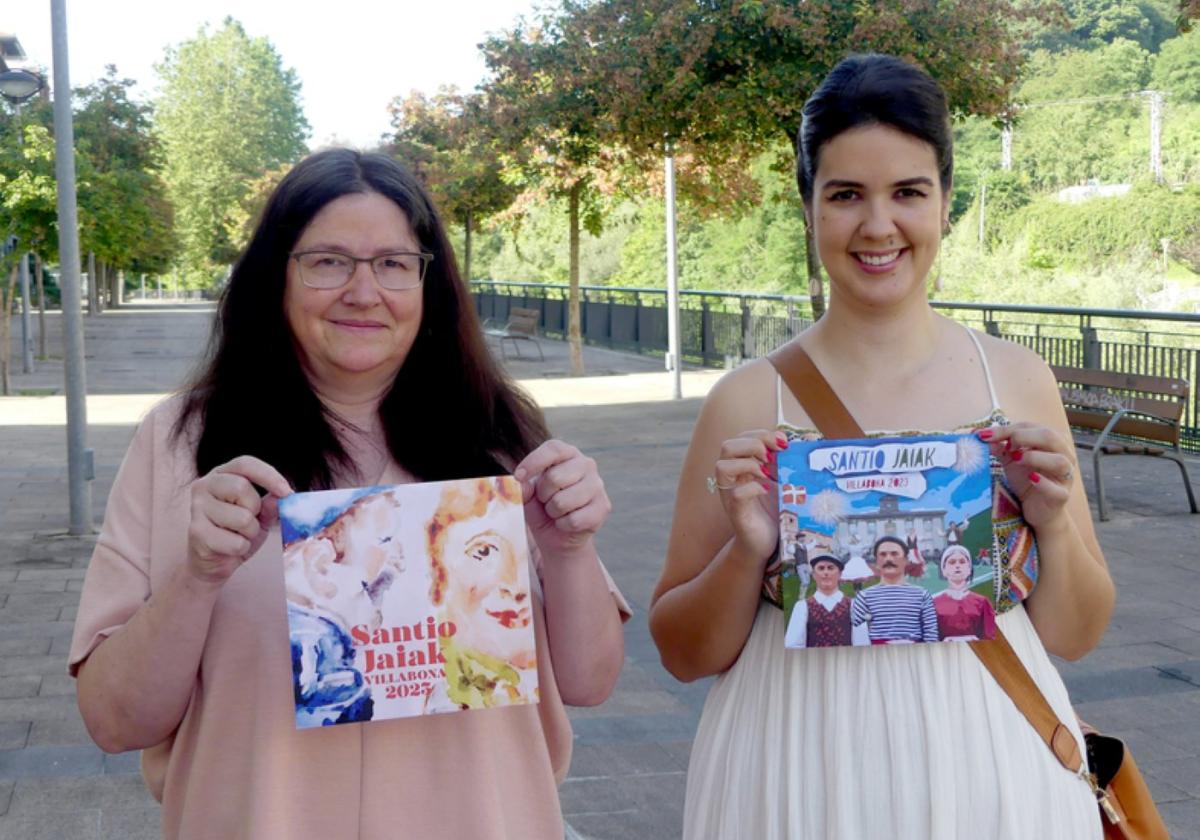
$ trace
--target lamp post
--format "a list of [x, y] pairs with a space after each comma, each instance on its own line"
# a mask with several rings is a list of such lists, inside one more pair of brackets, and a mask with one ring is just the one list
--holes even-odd
[[[18, 143], [23, 144], [23, 134], [20, 118], [21, 105], [41, 91], [44, 86], [44, 80], [39, 74], [23, 69], [11, 69], [0, 73], [0, 96], [14, 105], [17, 125]], [[19, 256], [19, 272], [22, 303], [22, 316], [21, 320], [23, 372], [28, 374], [33, 372], [33, 360], [32, 339], [30, 325], [30, 301], [28, 255], [25, 251]]]

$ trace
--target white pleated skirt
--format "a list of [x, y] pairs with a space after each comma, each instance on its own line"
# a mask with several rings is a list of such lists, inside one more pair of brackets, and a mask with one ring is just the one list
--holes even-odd
[[[683, 840], [1098, 840], [1103, 836], [1097, 806], [1085, 780], [1064, 769], [967, 645], [956, 643], [785, 651], [783, 611], [763, 603], [741, 657], [712, 687], [703, 711], [689, 764]], [[1082, 743], [1065, 688], [1022, 607], [998, 617], [998, 624], [1058, 714]]]

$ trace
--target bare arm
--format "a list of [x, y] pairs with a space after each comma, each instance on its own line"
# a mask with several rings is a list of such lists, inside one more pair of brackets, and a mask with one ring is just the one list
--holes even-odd
[[551, 440], [539, 447], [519, 464], [513, 474], [524, 484], [526, 518], [543, 557], [542, 576], [548, 640], [558, 688], [565, 703], [583, 706], [600, 704], [611, 694], [624, 660], [624, 642], [620, 616], [597, 557], [593, 536], [606, 520], [612, 508], [593, 460], [561, 441]]
[[[286, 481], [273, 468], [248, 456], [217, 468], [191, 485], [191, 520], [188, 530], [188, 558], [161, 589], [153, 594], [122, 627], [98, 645], [80, 665], [77, 675], [78, 706], [89, 732], [102, 749], [113, 752], [149, 747], [166, 739], [181, 722], [194, 688], [213, 608], [224, 582], [261, 546], [276, 511], [273, 498], [291, 493]], [[275, 494], [261, 500], [251, 481]]]
[[1005, 353], [1004, 385], [1009, 405], [1020, 407], [1019, 423], [993, 430], [992, 447], [1002, 458], [1008, 478], [1022, 502], [1025, 519], [1035, 529], [1039, 547], [1039, 575], [1036, 588], [1025, 605], [1031, 620], [1048, 652], [1073, 660], [1082, 657], [1099, 643], [1110, 620], [1116, 592], [1098, 542], [1076, 460], [1072, 438], [1053, 375], [1040, 360], [1023, 350]]
[[[779, 448], [775, 433], [764, 429], [772, 424], [770, 392], [774, 382], [773, 370], [765, 360], [750, 364], [722, 379], [705, 400], [681, 473], [666, 562], [651, 603], [650, 628], [665, 667], [680, 680], [690, 681], [726, 670], [736, 661], [750, 633], [758, 606], [764, 569], [777, 543], [778, 526], [774, 512], [774, 487], [761, 472]], [[706, 491], [706, 479], [712, 476], [729, 489], [713, 495]]]

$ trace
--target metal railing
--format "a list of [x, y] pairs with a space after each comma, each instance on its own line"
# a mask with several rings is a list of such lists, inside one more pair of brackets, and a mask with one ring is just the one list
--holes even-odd
[[[1200, 314], [1011, 305], [932, 302], [935, 308], [966, 324], [1031, 348], [1051, 364], [1179, 378], [1190, 383], [1189, 402], [1182, 417], [1184, 449], [1200, 453]], [[686, 361], [707, 366], [720, 366], [763, 355], [812, 324], [811, 306], [807, 296], [702, 291], [680, 291], [681, 354]], [[665, 354], [667, 343], [666, 291], [657, 289], [581, 286], [581, 329], [586, 342], [610, 348], [657, 355]], [[471, 284], [479, 317], [504, 322], [512, 305], [540, 310], [544, 334], [565, 337], [567, 325], [567, 285], [484, 281]]]

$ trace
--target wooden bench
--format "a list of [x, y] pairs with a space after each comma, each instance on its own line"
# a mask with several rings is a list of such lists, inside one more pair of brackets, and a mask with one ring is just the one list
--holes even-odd
[[1181, 448], [1181, 419], [1190, 393], [1186, 379], [1118, 373], [1085, 368], [1052, 366], [1076, 444], [1079, 448], [1092, 450], [1100, 520], [1110, 519], [1101, 470], [1101, 456], [1131, 454], [1170, 458], [1179, 465], [1192, 514], [1199, 511]]
[[522, 357], [520, 349], [520, 342], [525, 341], [532, 342], [539, 354], [540, 359], [544, 361], [544, 354], [537, 339], [537, 332], [540, 313], [538, 309], [510, 307], [508, 321], [501, 327], [492, 327], [485, 321], [484, 328], [485, 334], [489, 337], [498, 339], [503, 359], [506, 358], [505, 341], [511, 342], [518, 357]]

